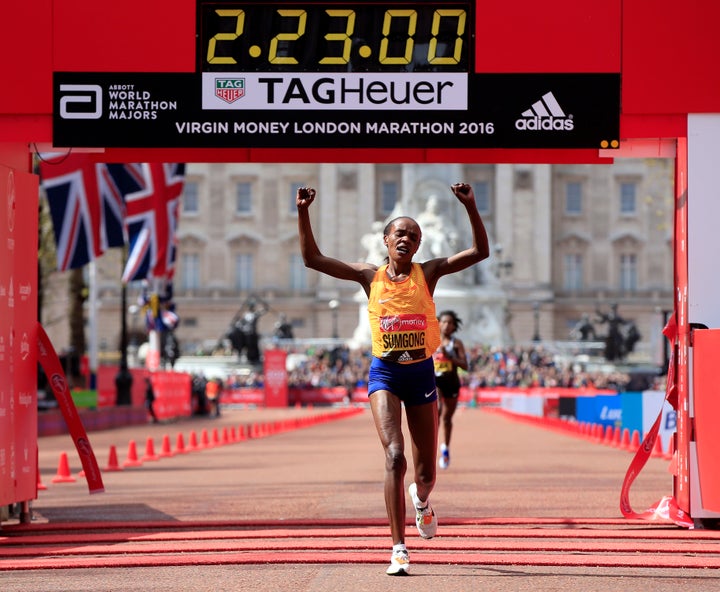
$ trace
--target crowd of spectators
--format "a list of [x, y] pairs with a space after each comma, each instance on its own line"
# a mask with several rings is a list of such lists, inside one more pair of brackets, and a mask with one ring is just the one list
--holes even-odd
[[[628, 373], [616, 370], [606, 365], [601, 369], [590, 369], [590, 365], [571, 356], [562, 356], [548, 350], [542, 344], [527, 346], [491, 347], [476, 346], [469, 349], [470, 364], [468, 372], [460, 372], [463, 385], [473, 388], [494, 387], [514, 387], [518, 388], [539, 387], [593, 388], [601, 389], [626, 390], [632, 378]], [[349, 389], [362, 388], [367, 385], [370, 356], [370, 349], [351, 349], [347, 347], [323, 348], [317, 347], [301, 351], [291, 350], [292, 361], [289, 373], [289, 384], [291, 388], [345, 387]], [[244, 377], [230, 377], [229, 387], [262, 386], [262, 373], [254, 372]], [[664, 377], [657, 376], [647, 388], [664, 389]]]

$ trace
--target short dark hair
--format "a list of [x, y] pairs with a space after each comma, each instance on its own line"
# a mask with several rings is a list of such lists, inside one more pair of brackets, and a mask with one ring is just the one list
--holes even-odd
[[383, 231], [383, 235], [386, 236], [390, 233], [391, 226], [395, 224], [398, 220], [402, 219], [406, 219], [410, 220], [419, 226], [416, 220], [408, 216], [399, 216], [394, 218], [387, 223]]
[[444, 310], [439, 313], [437, 317], [439, 321], [443, 316], [450, 316], [453, 320], [457, 330], [459, 330], [462, 324], [462, 320], [458, 316], [453, 310]]

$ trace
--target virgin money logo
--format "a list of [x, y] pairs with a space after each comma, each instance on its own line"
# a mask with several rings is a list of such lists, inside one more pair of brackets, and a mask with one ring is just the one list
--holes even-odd
[[67, 391], [67, 384], [64, 377], [60, 374], [52, 374], [50, 381], [54, 392], [59, 393]]
[[412, 331], [423, 330], [427, 329], [427, 320], [425, 315], [411, 314], [409, 315], [396, 315], [381, 317], [379, 321], [380, 329], [383, 332]]

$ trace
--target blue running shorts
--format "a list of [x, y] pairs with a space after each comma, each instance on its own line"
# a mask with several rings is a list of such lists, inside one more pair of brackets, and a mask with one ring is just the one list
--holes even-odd
[[379, 390], [386, 390], [397, 396], [407, 406], [419, 405], [437, 401], [437, 391], [435, 383], [434, 365], [431, 357], [421, 362], [409, 364], [401, 364], [384, 361], [373, 356], [369, 372], [368, 396]]

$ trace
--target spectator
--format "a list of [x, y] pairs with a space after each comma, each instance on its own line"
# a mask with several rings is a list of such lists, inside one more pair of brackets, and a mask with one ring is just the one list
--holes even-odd
[[149, 376], [145, 378], [146, 385], [145, 394], [145, 405], [147, 409], [151, 419], [152, 423], [158, 423], [159, 421], [154, 408], [155, 395], [154, 390], [152, 384], [151, 378]]

